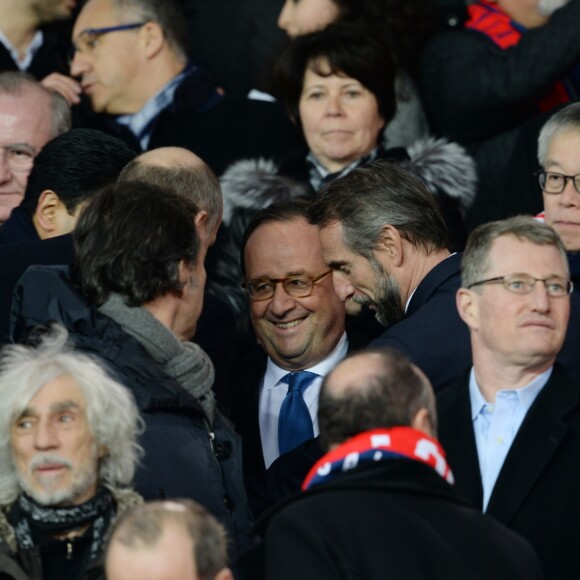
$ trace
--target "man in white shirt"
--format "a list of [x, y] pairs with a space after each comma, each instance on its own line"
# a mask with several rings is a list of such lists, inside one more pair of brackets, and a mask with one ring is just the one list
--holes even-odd
[[291, 450], [318, 435], [317, 415], [319, 390], [323, 378], [347, 352], [348, 344], [345, 332], [345, 309], [343, 300], [335, 292], [332, 276], [322, 257], [317, 227], [308, 223], [304, 204], [273, 204], [257, 214], [246, 230], [242, 244], [244, 284], [250, 300], [250, 314], [258, 342], [262, 348], [242, 366], [233, 408], [234, 421], [243, 438], [246, 475], [250, 478], [261, 475], [280, 454]]
[[455, 384], [439, 395], [439, 437], [445, 449], [459, 489], [472, 503], [528, 539], [537, 551], [546, 578], [571, 578], [580, 575], [575, 539], [580, 532], [580, 497], [576, 486], [580, 476], [580, 389], [555, 360], [564, 340], [568, 322], [572, 287], [564, 245], [554, 230], [530, 217], [521, 216], [480, 226], [471, 235], [462, 259], [462, 286], [457, 293], [457, 305], [460, 316], [469, 328], [474, 366]]

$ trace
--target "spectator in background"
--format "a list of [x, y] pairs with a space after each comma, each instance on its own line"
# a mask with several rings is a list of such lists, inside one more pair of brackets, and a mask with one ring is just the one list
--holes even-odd
[[45, 88], [32, 77], [24, 73], [5, 72], [0, 74], [0, 149], [2, 153], [0, 163], [0, 225], [8, 219], [13, 208], [21, 204], [25, 190], [28, 176], [32, 168], [34, 159], [45, 144], [51, 139], [70, 129], [70, 109], [64, 98], [59, 94]]
[[557, 358], [573, 379], [580, 382], [580, 361], [578, 355], [580, 344], [580, 103], [574, 103], [566, 106], [551, 117], [542, 128], [539, 137], [537, 149], [537, 157], [542, 170], [537, 174], [542, 193], [544, 210], [538, 217], [553, 227], [560, 236], [566, 248], [571, 281], [575, 284], [570, 303], [570, 320], [564, 344]]
[[106, 559], [106, 575], [108, 580], [217, 580], [232, 580], [233, 576], [227, 565], [227, 537], [224, 529], [202, 506], [190, 500], [151, 502], [141, 505], [125, 515], [117, 522], [107, 546]]
[[211, 81], [205, 71], [189, 62], [187, 55], [187, 28], [180, 0], [132, 0], [128, 3], [117, 0], [89, 0], [81, 10], [73, 30], [74, 55], [71, 65], [71, 75], [78, 78], [95, 114], [85, 121], [87, 125], [108, 130], [132, 143], [136, 149], [144, 150], [161, 146], [182, 146], [196, 153], [219, 175], [232, 160], [251, 155], [279, 155], [298, 141], [294, 131], [279, 105], [225, 96]]
[[[425, 48], [422, 60], [420, 89], [430, 122], [436, 133], [467, 146], [477, 161], [479, 182], [478, 195], [468, 215], [469, 228], [490, 220], [505, 217], [508, 205], [514, 205], [509, 199], [515, 193], [506, 185], [512, 166], [510, 162], [520, 126], [543, 111], [578, 98], [580, 89], [580, 39], [575, 25], [580, 19], [580, 0], [532, 0], [525, 2], [506, 0], [480, 0], [468, 6], [469, 17], [463, 29], [445, 31], [431, 39]], [[529, 138], [534, 147], [537, 133]], [[530, 174], [536, 168], [532, 165], [529, 169]], [[527, 210], [519, 206], [519, 212]]]
[[10, 243], [22, 240], [44, 240], [69, 233], [73, 230], [81, 210], [89, 198], [105, 186], [115, 182], [123, 168], [135, 157], [135, 153], [122, 141], [103, 132], [89, 129], [73, 129], [51, 140], [40, 152], [36, 158], [28, 179], [23, 201], [12, 213], [0, 230], [0, 243]]
[[[278, 91], [293, 121], [301, 128], [310, 151], [287, 156], [277, 169], [280, 174], [308, 184], [311, 196], [317, 196], [322, 188], [355, 168], [378, 158], [399, 162], [420, 175], [427, 183], [439, 202], [447, 222], [453, 247], [457, 249], [463, 246], [465, 236], [462, 213], [469, 205], [475, 192], [475, 169], [472, 161], [458, 145], [431, 139], [420, 140], [408, 148], [390, 148], [383, 141], [383, 128], [392, 121], [396, 107], [394, 89], [395, 67], [383, 44], [363, 30], [350, 25], [336, 24], [319, 31], [296, 38], [282, 55], [276, 65]], [[237, 197], [242, 204], [256, 191], [255, 182], [263, 178], [263, 162], [256, 160], [253, 167], [247, 161], [232, 166], [222, 178], [229, 181], [229, 174], [237, 174], [238, 188]], [[240, 178], [240, 166], [245, 168], [245, 179]]]
[[387, 47], [396, 67], [395, 87], [396, 107], [393, 117], [385, 128], [385, 141], [389, 147], [409, 146], [419, 138], [427, 136], [430, 132], [420, 99], [415, 85], [416, 81], [419, 57], [422, 48], [427, 39], [436, 29], [437, 13], [431, 0], [301, 0], [297, 2], [293, 0], [286, 0], [278, 19], [278, 25], [292, 38], [322, 29], [332, 23], [361, 26], [369, 33], [375, 34]]

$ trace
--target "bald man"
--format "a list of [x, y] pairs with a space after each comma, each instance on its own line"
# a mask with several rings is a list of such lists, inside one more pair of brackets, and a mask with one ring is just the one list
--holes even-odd
[[464, 504], [452, 486], [453, 476], [445, 460], [445, 453], [435, 437], [436, 415], [432, 388], [426, 376], [404, 356], [392, 349], [375, 349], [360, 352], [342, 361], [325, 377], [320, 394], [318, 415], [321, 445], [327, 452], [311, 470], [301, 487], [305, 492], [284, 504], [265, 524], [266, 578], [316, 580], [342, 577], [344, 569], [352, 571], [351, 577], [379, 580], [385, 577], [385, 569], [394, 578], [430, 578], [436, 580], [459, 578], [487, 579], [540, 578], [539, 564], [532, 548], [525, 540], [493, 520]]

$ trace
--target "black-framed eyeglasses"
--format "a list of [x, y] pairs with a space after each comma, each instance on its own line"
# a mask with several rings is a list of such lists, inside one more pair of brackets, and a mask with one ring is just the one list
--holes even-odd
[[562, 173], [547, 171], [537, 171], [540, 186], [545, 193], [554, 194], [558, 194], [563, 192], [569, 180], [572, 181], [576, 192], [580, 194], [580, 174], [573, 175], [573, 176], [561, 174]]
[[95, 48], [100, 37], [113, 32], [133, 30], [140, 28], [148, 22], [144, 21], [145, 22], [131, 23], [113, 26], [97, 28], [88, 28], [79, 33], [73, 43], [68, 55], [69, 65], [71, 64], [76, 53], [85, 54], [91, 53]]
[[315, 278], [307, 275], [297, 275], [279, 279], [260, 278], [244, 281], [242, 284], [251, 300], [257, 301], [270, 299], [274, 294], [276, 285], [280, 283], [282, 284], [286, 293], [290, 296], [296, 298], [304, 298], [311, 295], [315, 284], [333, 272], [331, 270], [327, 270]]
[[569, 294], [573, 291], [573, 284], [571, 280], [558, 276], [553, 276], [543, 279], [539, 279], [527, 274], [514, 274], [512, 275], [495, 277], [470, 284], [467, 288], [470, 289], [478, 285], [493, 284], [501, 284], [507, 290], [513, 293], [523, 295], [528, 294], [532, 292], [537, 282], [543, 283], [549, 296], [554, 297], [563, 297]]

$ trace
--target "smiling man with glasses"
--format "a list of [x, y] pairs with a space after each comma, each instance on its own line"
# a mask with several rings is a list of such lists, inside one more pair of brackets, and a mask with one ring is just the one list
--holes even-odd
[[552, 228], [529, 217], [521, 216], [479, 226], [470, 236], [462, 260], [462, 286], [457, 293], [457, 305], [460, 316], [469, 328], [474, 365], [451, 387], [439, 395], [439, 438], [446, 452], [459, 491], [476, 506], [528, 539], [537, 551], [545, 578], [572, 578], [580, 575], [575, 538], [580, 534], [580, 498], [577, 488], [580, 474], [580, 388], [556, 359], [566, 337], [572, 288], [564, 244]]
[[306, 205], [298, 203], [272, 204], [257, 214], [247, 228], [242, 243], [242, 265], [243, 281], [250, 303], [250, 315], [260, 348], [247, 359], [239, 370], [236, 400], [233, 406], [233, 419], [243, 439], [246, 478], [255, 507], [261, 507], [256, 497], [261, 491], [261, 478], [268, 467], [281, 455], [294, 449], [318, 435], [317, 411], [320, 386], [324, 377], [345, 355], [349, 347], [345, 331], [345, 306], [335, 289], [330, 271], [323, 260], [317, 228], [308, 223]]

